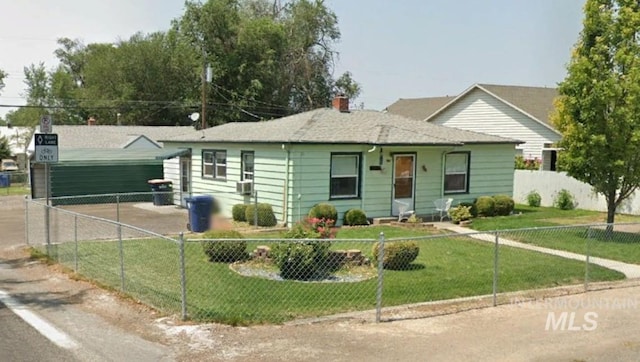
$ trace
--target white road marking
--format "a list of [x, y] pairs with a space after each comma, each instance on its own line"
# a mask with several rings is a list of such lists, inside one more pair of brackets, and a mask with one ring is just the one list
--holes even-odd
[[31, 311], [25, 306], [10, 296], [7, 292], [0, 290], [0, 301], [4, 304], [14, 313], [35, 329], [45, 337], [58, 346], [67, 349], [74, 349], [80, 347], [73, 339], [63, 332]]

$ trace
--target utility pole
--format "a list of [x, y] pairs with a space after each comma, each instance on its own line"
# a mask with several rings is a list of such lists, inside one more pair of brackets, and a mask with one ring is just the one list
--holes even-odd
[[201, 128], [203, 129], [207, 128], [206, 115], [207, 102], [206, 93], [207, 83], [210, 83], [212, 80], [212, 71], [210, 65], [207, 64], [206, 53], [203, 48], [203, 60], [202, 87], [202, 121]]

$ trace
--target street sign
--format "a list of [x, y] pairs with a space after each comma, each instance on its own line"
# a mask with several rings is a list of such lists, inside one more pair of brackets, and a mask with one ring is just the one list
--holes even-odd
[[41, 118], [40, 125], [40, 132], [43, 133], [51, 133], [52, 131], [52, 121], [50, 117], [51, 116], [44, 116]]
[[38, 133], [34, 135], [35, 143], [35, 163], [58, 163], [58, 134], [48, 134]]

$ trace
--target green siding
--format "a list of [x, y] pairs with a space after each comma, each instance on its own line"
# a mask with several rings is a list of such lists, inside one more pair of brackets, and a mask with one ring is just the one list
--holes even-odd
[[[240, 178], [240, 151], [255, 151], [255, 184], [259, 202], [271, 203], [279, 222], [294, 223], [307, 215], [311, 207], [320, 202], [331, 202], [339, 211], [339, 222], [341, 224], [344, 212], [351, 208], [361, 208], [371, 217], [388, 217], [392, 213], [393, 153], [411, 153], [416, 155], [415, 188], [415, 209], [418, 214], [428, 214], [434, 211], [433, 201], [442, 197], [442, 162], [444, 153], [454, 151], [471, 151], [471, 157], [469, 193], [452, 195], [455, 202], [470, 201], [482, 195], [504, 194], [512, 195], [515, 145], [474, 145], [454, 148], [430, 147], [382, 147], [383, 159], [382, 170], [369, 170], [369, 165], [378, 165], [381, 147], [370, 152], [372, 145], [313, 145], [249, 144], [245, 145], [231, 144], [192, 144], [166, 143], [164, 148], [192, 147], [192, 187], [194, 194], [212, 194], [219, 202], [224, 215], [231, 216], [231, 209], [235, 203], [254, 203], [253, 197], [237, 195], [235, 187]], [[330, 200], [329, 193], [331, 152], [357, 152], [363, 154], [361, 180], [361, 199]], [[201, 177], [201, 149], [227, 150], [227, 180], [214, 180]], [[287, 153], [289, 160], [287, 172]]]
[[[90, 195], [120, 193], [151, 192], [150, 187], [147, 182], [150, 179], [163, 177], [162, 163], [160, 162], [154, 165], [147, 164], [139, 165], [62, 166], [51, 165], [51, 192], [53, 197], [83, 195]], [[152, 196], [144, 195], [133, 199], [129, 196], [128, 201], [150, 201]], [[62, 203], [66, 200], [59, 200], [58, 204]], [[90, 203], [97, 203], [101, 200], [96, 200]], [[114, 200], [106, 200], [102, 202], [111, 202]]]

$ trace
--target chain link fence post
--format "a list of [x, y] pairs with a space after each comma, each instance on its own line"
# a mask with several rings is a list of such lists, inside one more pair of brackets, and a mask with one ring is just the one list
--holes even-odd
[[493, 307], [497, 306], [497, 301], [498, 285], [499, 279], [498, 281], [499, 265], [499, 234], [497, 230], [495, 233], [494, 262], [493, 281]]
[[258, 195], [257, 191], [254, 190], [254, 225], [257, 229], [258, 225]]
[[185, 252], [185, 243], [184, 236], [183, 232], [180, 232], [179, 237], [179, 247], [180, 263], [180, 267], [181, 281], [180, 279], [181, 287], [181, 314], [182, 320], [187, 320], [187, 302], [186, 279], [186, 275]]
[[585, 271], [584, 288], [585, 292], [588, 291], [589, 277], [590, 252], [589, 247], [590, 242], [592, 237], [592, 231], [591, 227], [587, 227], [587, 237], [585, 241]]
[[376, 297], [376, 323], [379, 323], [381, 320], [382, 298], [383, 290], [383, 271], [384, 263], [383, 265], [384, 253], [384, 249], [385, 239], [384, 232], [380, 232], [379, 236], [378, 255], [378, 260], [377, 271], [378, 275]]
[[123, 243], [122, 236], [122, 226], [119, 222], [117, 225], [118, 242], [119, 250], [120, 264], [121, 286], [121, 291], [124, 292], [125, 290], [125, 278], [124, 257]]
[[119, 224], [120, 220], [120, 196], [118, 193], [116, 196], [116, 220]]
[[27, 246], [30, 245], [29, 236], [29, 226], [30, 228], [29, 221], [29, 203], [28, 196], [25, 195], [24, 199], [25, 213], [25, 242]]
[[78, 215], [74, 213], [74, 249], [75, 247], [74, 254], [74, 273], [78, 273], [78, 221]]

